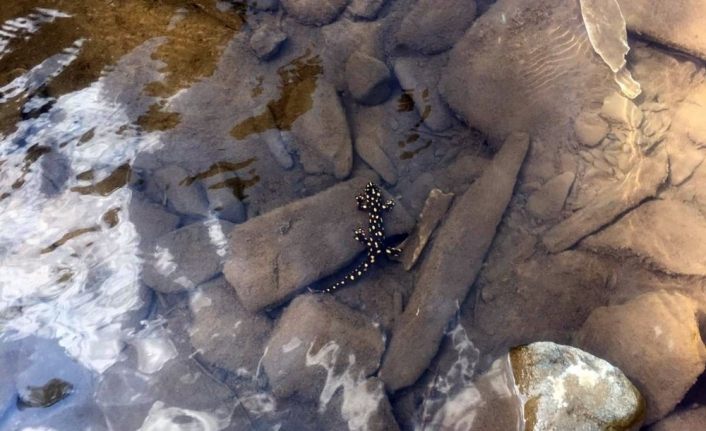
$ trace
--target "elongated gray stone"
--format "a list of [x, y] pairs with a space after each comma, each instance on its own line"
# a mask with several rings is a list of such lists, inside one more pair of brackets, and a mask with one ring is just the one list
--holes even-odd
[[[243, 305], [252, 312], [284, 301], [311, 283], [332, 274], [349, 263], [364, 250], [363, 245], [354, 239], [353, 231], [357, 226], [366, 227], [367, 213], [358, 210], [354, 197], [363, 190], [370, 177], [358, 177], [339, 184], [313, 196], [296, 201], [236, 226], [230, 237], [231, 255], [224, 268], [225, 277], [235, 289]], [[385, 217], [385, 226], [388, 236], [408, 232], [413, 226], [414, 220], [399, 203]]]
[[424, 371], [436, 353], [446, 325], [457, 309], [457, 305], [464, 300], [479, 271], [512, 195], [517, 176], [529, 146], [529, 135], [516, 133], [511, 135], [481, 176], [453, 205], [420, 269], [418, 282], [406, 308], [393, 328], [391, 341], [379, 375], [389, 390], [394, 391], [414, 383]]
[[552, 228], [546, 233], [543, 239], [544, 244], [550, 252], [556, 253], [567, 249], [585, 237], [613, 221], [620, 215], [640, 204], [644, 200], [655, 196], [659, 187], [666, 180], [668, 173], [668, 166], [667, 157], [665, 151], [661, 151], [651, 157], [646, 158], [626, 176], [622, 186], [609, 189], [584, 208], [577, 211], [568, 218]]
[[431, 236], [447, 212], [454, 198], [454, 193], [445, 193], [439, 189], [432, 189], [429, 194], [426, 200], [420, 216], [420, 220], [415, 229], [403, 246], [403, 251], [400, 259], [404, 266], [405, 270], [409, 271], [415, 264], [421, 255]]

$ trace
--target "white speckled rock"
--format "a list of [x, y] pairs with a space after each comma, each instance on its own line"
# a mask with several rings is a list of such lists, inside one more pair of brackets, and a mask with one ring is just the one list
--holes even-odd
[[539, 342], [511, 349], [510, 359], [516, 384], [524, 404], [525, 429], [535, 431], [570, 430], [594, 431], [613, 430], [638, 430], [644, 415], [644, 401], [640, 393], [620, 370], [607, 362], [578, 349], [547, 342]]

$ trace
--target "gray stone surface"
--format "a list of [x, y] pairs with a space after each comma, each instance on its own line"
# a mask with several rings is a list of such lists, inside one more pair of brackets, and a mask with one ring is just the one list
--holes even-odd
[[532, 216], [543, 220], [547, 220], [559, 217], [563, 208], [566, 199], [575, 180], [575, 174], [572, 172], [565, 172], [546, 182], [540, 189], [536, 191], [528, 198], [527, 205], [527, 209]]
[[272, 323], [269, 318], [262, 314], [248, 312], [239, 302], [235, 293], [225, 279], [221, 277], [213, 281], [202, 284], [190, 296], [190, 307], [193, 318], [189, 333], [190, 339], [194, 348], [205, 361], [213, 365], [239, 375], [254, 376], [263, 353], [265, 344], [272, 328]]
[[[225, 267], [224, 273], [245, 307], [253, 311], [283, 302], [306, 286], [324, 277], [332, 274], [350, 262], [363, 250], [363, 246], [352, 237], [355, 226], [364, 226], [368, 215], [358, 210], [354, 198], [372, 178], [358, 177], [332, 187], [320, 193], [279, 208], [236, 226], [230, 237], [231, 256]], [[385, 221], [387, 234], [397, 234], [408, 232], [413, 227], [413, 219], [399, 203], [386, 217]]]
[[397, 184], [398, 176], [397, 168], [392, 160], [384, 150], [384, 145], [388, 132], [385, 128], [385, 109], [381, 107], [374, 107], [372, 108], [362, 108], [355, 113], [354, 118], [355, 129], [354, 130], [354, 147], [357, 154], [372, 168], [376, 171], [387, 184]]
[[362, 104], [371, 105], [375, 105], [384, 102], [390, 96], [391, 88], [391, 76], [390, 71], [386, 65], [380, 60], [359, 51], [355, 51], [348, 59], [345, 68], [345, 73], [348, 89], [355, 100]]
[[689, 204], [680, 201], [654, 200], [644, 204], [629, 213], [612, 225], [582, 241], [582, 245], [590, 249], [615, 255], [632, 256], [666, 273], [687, 275], [706, 276], [706, 262], [702, 259], [706, 254], [706, 219], [698, 209]]
[[352, 141], [346, 116], [337, 93], [333, 86], [325, 81], [319, 80], [312, 96], [313, 102], [312, 107], [297, 119], [292, 126], [291, 132], [295, 140], [301, 162], [306, 172], [312, 174], [330, 174], [339, 179], [345, 178], [350, 174], [352, 167]]
[[398, 44], [405, 46], [421, 53], [429, 55], [439, 53], [449, 49], [464, 33], [476, 17], [476, 0], [419, 0], [406, 15], [396, 36]]
[[267, 25], [263, 25], [253, 32], [249, 42], [251, 48], [258, 58], [262, 60], [268, 60], [274, 57], [287, 39], [287, 34], [277, 28]]
[[645, 411], [644, 401], [640, 393], [620, 370], [604, 360], [575, 348], [548, 342], [538, 342], [512, 349], [509, 354], [515, 382], [524, 401], [526, 428], [536, 431], [571, 430], [600, 431], [606, 430], [625, 431], [637, 431], [642, 423]]
[[379, 376], [386, 384], [388, 390], [394, 391], [414, 383], [425, 370], [436, 353], [448, 321], [457, 311], [458, 304], [463, 302], [480, 269], [513, 193], [515, 183], [529, 146], [529, 135], [517, 133], [510, 136], [483, 173], [453, 205], [439, 231], [426, 259], [422, 262], [414, 291], [402, 315], [395, 324], [390, 342]]
[[348, 4], [350, 0], [279, 0], [286, 12], [299, 22], [306, 25], [316, 26], [320, 26], [331, 23], [341, 14]]
[[658, 291], [641, 295], [624, 304], [597, 308], [593, 311], [576, 336], [576, 345], [581, 348], [610, 362], [621, 369], [641, 391], [647, 402], [646, 424], [650, 424], [664, 417], [676, 406], [703, 371], [706, 363], [706, 349], [701, 338], [697, 318], [697, 304], [691, 299], [681, 294]]
[[610, 128], [607, 122], [600, 117], [596, 111], [582, 111], [574, 122], [574, 129], [578, 142], [587, 147], [594, 147], [600, 144], [604, 137], [610, 132]]
[[376, 18], [380, 10], [384, 5], [386, 0], [352, 0], [349, 6], [348, 5], [348, 10], [354, 17], [362, 19], [371, 20]]
[[650, 431], [702, 431], [706, 426], [706, 406], [701, 406], [696, 408], [684, 410], [671, 414], [667, 417], [656, 423], [653, 427], [649, 428]]
[[190, 173], [185, 169], [177, 165], [169, 165], [154, 172], [148, 179], [147, 193], [157, 202], [165, 203], [172, 210], [181, 214], [193, 216], [205, 216], [208, 212], [208, 205], [203, 188], [199, 181], [195, 181], [190, 183], [184, 181], [190, 178]]
[[128, 211], [129, 217], [140, 237], [140, 244], [143, 250], [151, 250], [155, 240], [165, 234], [174, 230], [177, 226], [179, 222], [179, 217], [166, 211], [164, 207], [149, 201], [141, 193], [133, 192]]
[[230, 223], [225, 221], [209, 220], [205, 222], [197, 222], [168, 233], [157, 239], [153, 248], [147, 256], [142, 275], [146, 284], [154, 289], [164, 293], [172, 293], [192, 289], [220, 273], [222, 269], [227, 246], [227, 236], [234, 226]]
[[639, 164], [629, 171], [620, 187], [613, 187], [600, 194], [585, 207], [576, 211], [566, 219], [548, 231], [543, 238], [544, 245], [552, 252], [562, 251], [574, 245], [583, 238], [610, 223], [622, 214], [638, 205], [644, 200], [655, 196], [659, 188], [668, 177], [668, 165], [666, 152], [658, 151], [650, 157], [643, 158]]
[[415, 107], [425, 125], [434, 131], [442, 131], [448, 129], [453, 123], [449, 110], [440, 97], [438, 88], [442, 63], [446, 62], [444, 56], [438, 56], [423, 61], [414, 57], [400, 57], [395, 59], [394, 70], [402, 88], [413, 99]]
[[658, 42], [697, 56], [706, 61], [706, 29], [703, 24], [706, 20], [706, 0], [679, 0], [667, 2], [656, 0], [617, 0], [627, 23], [628, 30]]
[[332, 379], [339, 378], [362, 379], [375, 372], [384, 349], [382, 334], [372, 323], [362, 315], [337, 302], [331, 295], [314, 294], [301, 296], [292, 301], [278, 321], [275, 329], [267, 345], [262, 365], [268, 377], [272, 391], [278, 398], [286, 398], [294, 395], [310, 401], [326, 399], [325, 389], [335, 390], [337, 385]]

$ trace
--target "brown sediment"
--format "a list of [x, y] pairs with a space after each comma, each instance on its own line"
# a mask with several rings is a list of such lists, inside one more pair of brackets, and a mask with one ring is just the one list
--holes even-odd
[[422, 146], [412, 151], [405, 151], [399, 156], [401, 160], [408, 160], [412, 158], [431, 145], [432, 141], [431, 140], [427, 140]]
[[93, 128], [83, 134], [79, 139], [77, 146], [80, 146], [91, 140], [94, 137], [95, 133], [95, 127]]
[[[12, 190], [17, 190], [23, 186], [25, 182], [25, 175], [29, 172], [32, 165], [43, 155], [51, 152], [51, 148], [46, 146], [42, 146], [38, 144], [35, 144], [28, 149], [25, 155], [21, 168], [22, 175], [15, 180], [11, 186]], [[10, 195], [6, 192], [0, 199], [3, 199]]]
[[319, 55], [312, 56], [308, 50], [304, 55], [296, 58], [288, 64], [278, 69], [280, 97], [267, 103], [266, 109], [260, 114], [246, 119], [235, 126], [231, 131], [231, 135], [237, 139], [243, 139], [250, 135], [260, 133], [271, 129], [290, 130], [294, 122], [302, 115], [311, 109], [313, 105], [313, 96], [318, 78], [323, 72], [323, 67]]
[[21, 410], [27, 408], [36, 408], [40, 407], [45, 408], [53, 405], [70, 395], [73, 391], [73, 385], [63, 380], [57, 378], [53, 378], [43, 386], [39, 387], [27, 387], [27, 393], [21, 395], [17, 400], [17, 407]]
[[398, 100], [398, 106], [397, 108], [398, 112], [410, 112], [414, 110], [415, 104], [413, 99], [410, 94], [410, 90], [405, 90], [400, 96]]
[[251, 98], [255, 98], [263, 93], [264, 90], [263, 85], [264, 77], [262, 76], [258, 76], [257, 79], [257, 83], [255, 87], [251, 90]]
[[97, 194], [103, 196], [111, 195], [111, 193], [127, 184], [130, 178], [131, 172], [130, 164], [126, 163], [117, 168], [109, 175], [104, 179], [95, 184], [87, 186], [74, 187], [70, 190], [82, 194]]
[[111, 209], [104, 213], [102, 217], [102, 221], [106, 223], [110, 229], [114, 227], [119, 223], [119, 213], [121, 209], [118, 207]]
[[256, 184], [260, 181], [260, 176], [255, 174], [252, 178], [246, 179], [241, 178], [237, 176], [230, 178], [218, 183], [211, 185], [208, 189], [214, 189], [229, 188], [232, 192], [235, 197], [241, 201], [248, 197], [244, 192], [247, 188], [251, 187]]
[[73, 231], [69, 232], [64, 235], [58, 240], [53, 243], [47, 247], [41, 250], [40, 254], [45, 254], [51, 252], [55, 250], [70, 240], [84, 234], [100, 230], [99, 226], [91, 226], [93, 227], [77, 229]]
[[94, 173], [93, 169], [91, 169], [80, 173], [76, 175], [76, 179], [81, 180], [89, 181], [93, 180], [95, 176]]
[[155, 103], [150, 105], [148, 111], [137, 119], [137, 124], [145, 131], [165, 131], [173, 128], [177, 126], [181, 119], [181, 115], [176, 112], [167, 112], [163, 111], [163, 103]]
[[190, 186], [195, 181], [211, 177], [219, 174], [237, 171], [251, 165], [257, 158], [249, 158], [249, 159], [239, 162], [220, 161], [213, 164], [206, 170], [193, 176], [187, 177], [180, 182], [180, 185]]

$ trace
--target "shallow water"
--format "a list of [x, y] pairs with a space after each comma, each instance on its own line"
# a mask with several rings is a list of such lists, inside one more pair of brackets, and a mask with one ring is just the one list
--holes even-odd
[[[630, 242], [631, 227], [614, 234], [618, 245], [598, 239], [601, 230], [648, 198], [686, 202], [701, 211], [702, 145], [689, 115], [672, 117], [690, 93], [699, 93], [705, 75], [702, 61], [640, 39], [628, 40], [634, 51], [622, 65], [625, 32], [614, 21], [593, 49], [602, 28], [585, 30], [577, 7], [554, 17], [539, 6], [526, 16], [489, 18], [482, 24], [507, 29], [506, 39], [460, 41], [472, 18], [444, 49], [398, 44], [396, 33], [415, 1], [386, 2], [374, 17], [362, 18], [354, 8], [373, 2], [357, 1], [321, 27], [301, 24], [296, 10], [214, 0], [115, 1], [5, 0], [0, 12], [0, 424], [2, 430], [228, 430], [395, 429], [475, 429], [491, 400], [473, 382], [487, 370], [496, 398], [514, 400], [509, 376], [490, 365], [513, 346], [543, 340], [570, 343], [594, 308], [619, 304], [658, 287], [683, 292], [703, 308], [703, 268], [691, 262], [700, 249], [687, 243], [685, 255], [661, 252], [672, 236]], [[456, 194], [454, 208], [479, 177], [491, 170], [508, 131], [528, 131], [533, 143], [517, 177], [498, 179], [486, 201], [504, 200], [498, 223], [469, 218], [466, 226], [492, 224], [480, 261], [459, 261], [448, 273], [474, 273], [469, 286], [431, 306], [412, 291], [424, 282], [432, 247], [445, 237], [431, 227], [414, 262], [385, 259], [352, 285], [337, 292], [330, 310], [292, 317], [292, 299], [333, 284], [364, 258], [350, 228], [367, 218], [355, 208], [354, 196], [323, 198], [330, 209], [306, 200], [350, 179], [374, 175], [397, 204], [385, 221], [398, 243], [422, 215], [443, 222], [447, 212], [421, 211], [432, 188]], [[394, 332], [418, 299], [443, 320], [430, 356], [412, 385], [395, 392], [379, 368], [390, 346], [408, 342]], [[643, 95], [635, 99], [642, 122], [626, 133], [613, 123], [594, 145], [581, 145], [573, 128], [583, 113], [597, 111], [608, 94], [635, 96], [638, 81]], [[379, 59], [392, 77], [379, 100], [355, 101], [347, 61], [357, 51]], [[274, 28], [287, 34], [287, 41], [269, 58], [259, 59], [251, 48], [254, 31]], [[303, 210], [275, 220], [258, 232], [237, 229], [300, 200]], [[552, 227], [587, 208], [598, 208], [588, 221], [551, 236]], [[465, 60], [453, 58], [464, 43], [489, 62], [457, 72]], [[470, 95], [460, 94], [453, 80], [460, 72], [487, 75], [489, 83], [469, 82]], [[467, 243], [485, 241], [486, 230], [473, 232], [440, 255], [465, 255]], [[693, 145], [676, 160], [670, 121], [672, 133], [684, 133]], [[276, 252], [274, 268], [231, 264], [257, 260]], [[494, 15], [494, 1], [477, 1], [478, 20]], [[273, 276], [277, 280], [265, 299], [248, 296]], [[619, 101], [608, 109], [632, 122], [629, 102]], [[312, 206], [321, 226], [300, 234]], [[700, 404], [698, 382], [680, 406]], [[501, 411], [517, 424], [523, 413], [518, 406]], [[298, 350], [306, 362], [295, 366], [284, 358]], [[289, 231], [302, 238], [302, 252], [286, 239]], [[30, 387], [35, 405], [17, 398]], [[290, 329], [304, 335], [274, 342]], [[528, 30], [525, 38], [516, 38], [515, 27]], [[566, 19], [543, 27], [542, 19]], [[350, 354], [350, 348], [366, 352], [370, 357]], [[326, 340], [328, 330], [344, 338]]]

